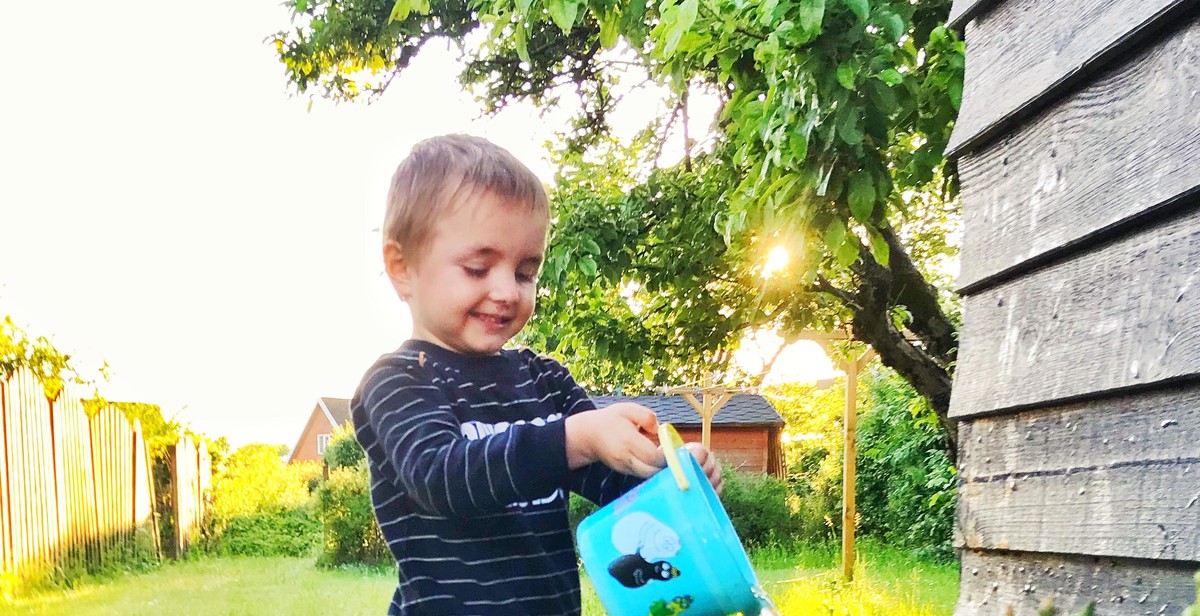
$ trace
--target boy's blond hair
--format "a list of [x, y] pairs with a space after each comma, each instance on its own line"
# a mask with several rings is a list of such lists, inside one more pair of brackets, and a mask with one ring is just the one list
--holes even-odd
[[393, 176], [388, 196], [383, 228], [384, 242], [395, 242], [409, 258], [416, 258], [420, 247], [427, 241], [438, 218], [460, 205], [466, 195], [476, 191], [488, 191], [507, 203], [528, 205], [532, 211], [549, 212], [548, 198], [541, 182], [532, 171], [505, 149], [483, 138], [456, 134], [430, 138], [415, 145], [407, 158], [400, 163]]

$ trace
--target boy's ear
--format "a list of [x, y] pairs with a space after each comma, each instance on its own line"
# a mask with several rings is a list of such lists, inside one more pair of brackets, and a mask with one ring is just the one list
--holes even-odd
[[403, 249], [397, 241], [389, 240], [384, 244], [383, 251], [385, 270], [391, 282], [399, 297], [404, 301], [408, 301], [411, 291], [411, 283], [412, 263], [405, 258]]

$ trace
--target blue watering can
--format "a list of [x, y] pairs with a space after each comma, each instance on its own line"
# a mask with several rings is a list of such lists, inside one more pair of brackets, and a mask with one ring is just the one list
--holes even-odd
[[743, 547], [728, 516], [703, 471], [671, 424], [659, 426], [659, 438], [668, 466], [637, 487], [584, 519], [577, 528], [577, 540], [583, 564], [609, 616], [731, 616], [770, 616], [779, 614], [758, 582]]

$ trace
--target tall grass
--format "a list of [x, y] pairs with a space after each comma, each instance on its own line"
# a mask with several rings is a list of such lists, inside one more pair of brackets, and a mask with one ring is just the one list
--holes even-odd
[[[774, 544], [751, 551], [752, 564], [768, 593], [782, 603], [799, 609], [813, 607], [810, 603], [797, 604], [799, 595], [820, 597], [822, 601], [849, 610], [838, 614], [951, 614], [958, 597], [959, 567], [957, 561], [933, 561], [916, 557], [908, 550], [893, 548], [869, 538], [859, 542], [853, 583], [846, 584], [841, 581], [841, 552], [838, 544]], [[887, 599], [883, 612], [876, 607], [883, 598]], [[799, 611], [783, 613], [808, 614]]]
[[[391, 568], [373, 569], [363, 568], [319, 569], [312, 558], [263, 557], [205, 558], [167, 564], [147, 574], [119, 577], [103, 583], [89, 583], [70, 589], [47, 592], [8, 602], [0, 598], [0, 613], [7, 615], [96, 616], [112, 614], [158, 616], [165, 612], [201, 616], [288, 614], [298, 616], [337, 614], [341, 616], [374, 615], [384, 612], [397, 580]], [[837, 546], [776, 545], [756, 550], [751, 557], [761, 581], [785, 616], [944, 616], [952, 612], [957, 593], [957, 564], [935, 564], [917, 560], [902, 552], [866, 541], [853, 583], [841, 583]], [[602, 616], [604, 612], [586, 576], [583, 581], [583, 615]]]

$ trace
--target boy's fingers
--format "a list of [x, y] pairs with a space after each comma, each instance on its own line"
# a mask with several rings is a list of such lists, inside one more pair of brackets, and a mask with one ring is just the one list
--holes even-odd
[[629, 461], [628, 473], [643, 478], [648, 478], [658, 472], [659, 468], [650, 465], [638, 459], [634, 458]]
[[627, 403], [620, 407], [619, 413], [630, 421], [641, 430], [650, 433], [655, 433], [657, 430], [657, 419], [655, 413], [647, 407], [632, 403]]
[[635, 445], [634, 454], [636, 458], [657, 470], [665, 466], [665, 458], [661, 449], [648, 439], [643, 439]]

